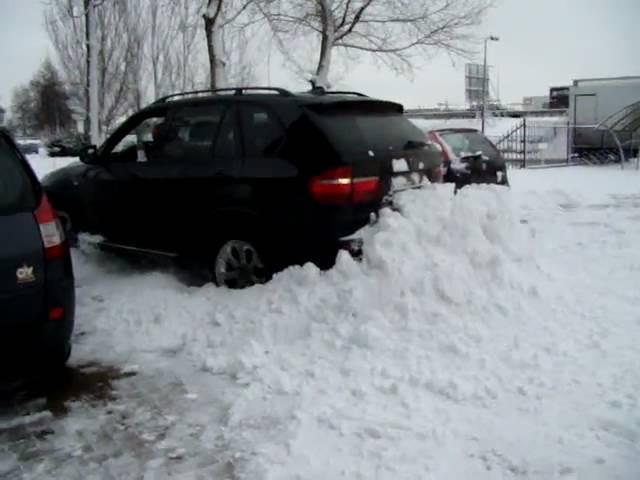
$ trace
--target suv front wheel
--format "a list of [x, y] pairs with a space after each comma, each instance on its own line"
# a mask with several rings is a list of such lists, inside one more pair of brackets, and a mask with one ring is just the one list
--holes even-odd
[[222, 286], [233, 289], [240, 289], [249, 287], [256, 284], [266, 283], [270, 279], [271, 273], [265, 262], [264, 257], [260, 255], [259, 250], [252, 242], [241, 240], [229, 240], [222, 244], [218, 250], [213, 262], [212, 268], [212, 272], [215, 282], [218, 286]]

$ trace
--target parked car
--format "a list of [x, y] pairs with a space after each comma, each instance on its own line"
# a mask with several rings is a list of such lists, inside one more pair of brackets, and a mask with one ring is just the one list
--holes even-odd
[[88, 137], [82, 134], [74, 134], [49, 141], [46, 145], [48, 157], [79, 157], [83, 149], [89, 142]]
[[39, 153], [39, 149], [41, 145], [40, 141], [35, 139], [17, 139], [16, 143], [20, 151], [25, 155], [30, 154], [35, 154]]
[[443, 181], [455, 183], [457, 189], [472, 183], [484, 183], [508, 186], [509, 185], [505, 161], [498, 149], [489, 139], [476, 129], [466, 128], [453, 128], [449, 129], [430, 130], [427, 134], [427, 138], [441, 147], [443, 155]]
[[[0, 356], [3, 366], [31, 365], [49, 369], [64, 365], [70, 353], [71, 345], [70, 340], [74, 322], [75, 299], [74, 280], [69, 249], [65, 239], [63, 228], [32, 170], [12, 139], [5, 130], [0, 129], [0, 230], [2, 238], [0, 242], [0, 321], [1, 337]], [[2, 375], [15, 373], [2, 371]]]
[[[440, 152], [424, 140], [424, 134], [404, 117], [402, 105], [347, 92], [312, 92], [296, 94], [280, 89], [255, 87], [180, 93], [163, 98], [130, 117], [98, 148], [88, 147], [81, 157], [82, 162], [52, 173], [42, 181], [56, 209], [69, 219], [68, 229], [98, 234], [106, 239], [103, 245], [132, 251], [192, 258], [207, 265], [217, 283], [234, 289], [266, 281], [272, 273], [290, 265], [311, 261], [324, 268], [332, 266], [339, 248], [358, 250], [358, 239], [343, 240], [368, 224], [393, 191], [394, 180], [402, 177], [401, 188], [417, 187], [439, 168]], [[404, 159], [402, 168], [393, 167], [396, 159]]]

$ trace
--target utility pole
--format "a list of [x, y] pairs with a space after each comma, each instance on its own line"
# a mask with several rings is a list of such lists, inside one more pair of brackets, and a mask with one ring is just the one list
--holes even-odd
[[485, 129], [485, 123], [486, 111], [488, 83], [487, 70], [487, 45], [488, 41], [499, 41], [499, 37], [491, 35], [484, 39], [484, 49], [483, 72], [482, 99], [481, 124], [481, 130], [484, 135]]
[[91, 20], [90, 10], [91, 0], [83, 0], [83, 9], [85, 29], [85, 60], [84, 97], [84, 108], [85, 112], [83, 126], [84, 134], [87, 135], [90, 133], [91, 125], [90, 115], [91, 107], [90, 98], [91, 84], [90, 80], [91, 62], [92, 40], [89, 27]]
[[88, 44], [89, 49], [88, 53], [89, 61], [89, 97], [90, 127], [91, 143], [94, 145], [100, 145], [99, 114], [98, 87], [98, 53], [96, 19], [96, 6], [93, 0], [85, 0], [85, 5], [87, 8], [87, 28], [89, 41]]

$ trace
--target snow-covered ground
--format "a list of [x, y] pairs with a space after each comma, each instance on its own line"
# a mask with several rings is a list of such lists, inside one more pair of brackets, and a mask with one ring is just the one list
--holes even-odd
[[[0, 474], [68, 478], [149, 478], [310, 479], [344, 478], [353, 479], [640, 479], [640, 253], [640, 175], [633, 169], [574, 167], [510, 172], [513, 189], [473, 186], [454, 196], [449, 186], [435, 186], [399, 195], [400, 212], [384, 211], [378, 224], [365, 231], [365, 259], [360, 264], [343, 255], [333, 270], [323, 273], [310, 265], [286, 270], [267, 285], [239, 291], [189, 286], [165, 269], [140, 269], [85, 245], [74, 253], [78, 289], [77, 330], [72, 364], [80, 373], [114, 367], [111, 395], [91, 395], [69, 401], [60, 415], [46, 405], [29, 403], [0, 416], [0, 447]], [[32, 157], [40, 176], [47, 170], [45, 157]]]

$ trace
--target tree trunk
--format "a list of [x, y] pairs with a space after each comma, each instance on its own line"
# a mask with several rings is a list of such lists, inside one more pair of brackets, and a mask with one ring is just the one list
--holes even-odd
[[325, 89], [329, 89], [329, 82], [328, 78], [331, 62], [332, 44], [329, 37], [325, 32], [322, 36], [320, 53], [318, 63], [315, 74], [315, 84], [317, 87], [321, 87]]
[[330, 86], [328, 80], [331, 63], [332, 50], [335, 40], [335, 24], [332, 12], [328, 0], [322, 0], [319, 5], [319, 11], [322, 25], [321, 44], [320, 53], [316, 70], [314, 82], [316, 87], [320, 87], [328, 90]]
[[205, 28], [206, 41], [208, 54], [209, 64], [210, 86], [211, 89], [217, 89], [216, 78], [216, 61], [213, 31], [214, 27], [214, 20], [206, 16], [203, 16]]
[[204, 21], [209, 63], [210, 85], [211, 89], [222, 88], [225, 83], [225, 63], [223, 58], [222, 37], [221, 27], [217, 23], [215, 18], [212, 18], [205, 14], [203, 17]]

